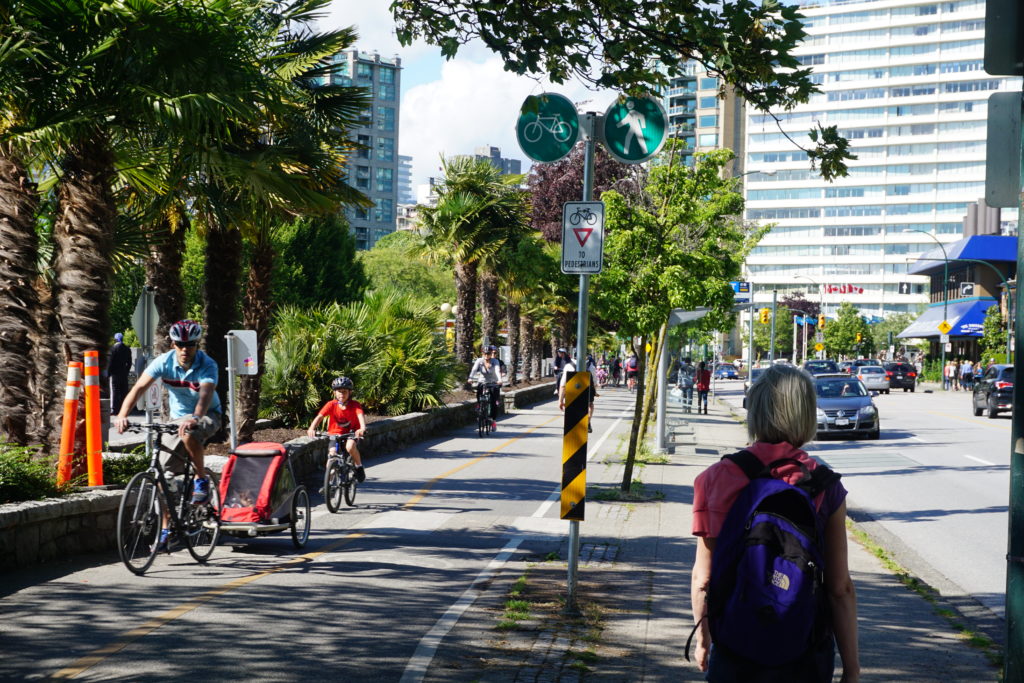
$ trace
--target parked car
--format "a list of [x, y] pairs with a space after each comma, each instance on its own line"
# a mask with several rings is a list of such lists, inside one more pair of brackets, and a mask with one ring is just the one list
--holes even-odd
[[764, 372], [765, 368], [753, 368], [749, 373], [747, 378], [744, 382], [744, 393], [742, 406], [745, 410], [747, 406], [747, 397], [751, 384], [758, 379], [759, 376]]
[[996, 364], [990, 366], [985, 370], [980, 378], [975, 381], [972, 396], [973, 415], [978, 416], [987, 411], [988, 418], [994, 418], [1002, 411], [1012, 411], [1013, 403], [1014, 365]]
[[902, 388], [905, 392], [909, 391], [914, 393], [917, 379], [917, 372], [915, 366], [904, 362], [895, 362], [884, 364], [883, 366], [889, 378], [890, 388]]
[[890, 394], [890, 381], [883, 366], [877, 365], [864, 365], [857, 367], [855, 376], [862, 382], [869, 391], [876, 391], [887, 394]]
[[831, 360], [806, 360], [803, 365], [803, 369], [813, 376], [821, 374], [833, 374], [841, 372], [839, 367], [835, 361]]
[[736, 369], [732, 364], [726, 364], [717, 366], [712, 376], [717, 379], [740, 379], [740, 375]]
[[880, 435], [880, 418], [871, 393], [859, 379], [840, 373], [839, 374], [821, 375], [814, 378], [817, 400], [817, 436], [833, 434], [848, 435], [861, 435], [871, 439], [878, 439]]
[[837, 365], [840, 373], [852, 374], [854, 366], [853, 361], [841, 361], [837, 363]]

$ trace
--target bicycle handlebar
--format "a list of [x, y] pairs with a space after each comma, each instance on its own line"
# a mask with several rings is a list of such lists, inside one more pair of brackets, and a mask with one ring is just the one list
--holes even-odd
[[345, 434], [333, 434], [328, 432], [316, 431], [313, 434], [318, 438], [327, 438], [340, 440], [361, 440], [363, 436], [357, 436], [353, 431]]
[[175, 423], [147, 423], [137, 424], [129, 423], [124, 430], [127, 432], [133, 432], [137, 433], [150, 432], [169, 434], [173, 434], [178, 432], [180, 425]]

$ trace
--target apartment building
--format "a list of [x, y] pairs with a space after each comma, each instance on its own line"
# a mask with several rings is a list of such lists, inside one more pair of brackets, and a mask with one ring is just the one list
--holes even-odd
[[684, 163], [692, 165], [694, 152], [705, 151], [720, 148], [729, 148], [738, 155], [730, 170], [735, 174], [742, 172], [744, 140], [744, 102], [736, 97], [731, 87], [725, 86], [723, 98], [720, 79], [709, 73], [696, 62], [690, 62], [684, 66], [684, 74], [673, 78], [663, 100], [669, 119], [669, 135], [682, 141], [686, 144], [683, 154]]
[[[1020, 89], [1020, 78], [991, 77], [983, 69], [985, 0], [798, 0], [809, 36], [795, 52], [822, 91], [792, 110], [768, 115], [748, 109], [746, 117], [745, 186], [747, 219], [775, 225], [747, 259], [745, 278], [753, 283], [755, 302], [766, 306], [776, 289], [780, 298], [798, 290], [821, 302], [830, 316], [844, 300], [854, 303], [864, 315], [881, 317], [898, 312], [918, 313], [930, 301], [928, 276], [907, 271], [923, 252], [961, 239], [968, 206], [984, 196], [987, 99], [993, 92]], [[827, 184], [810, 168], [805, 153], [786, 137], [809, 146], [808, 131], [818, 123], [837, 126], [858, 158], [850, 163], [850, 175]], [[1017, 211], [1003, 210], [999, 230], [1007, 235], [1016, 231]]]
[[373, 208], [348, 208], [345, 212], [359, 249], [369, 249], [383, 236], [395, 231], [400, 179], [400, 162], [398, 153], [401, 62], [400, 57], [385, 58], [375, 52], [366, 52], [353, 49], [343, 51], [334, 56], [335, 62], [343, 66], [333, 77], [333, 84], [359, 86], [367, 89], [371, 97], [370, 105], [362, 114], [359, 127], [353, 130], [353, 138], [361, 147], [350, 161], [349, 182], [374, 202]]

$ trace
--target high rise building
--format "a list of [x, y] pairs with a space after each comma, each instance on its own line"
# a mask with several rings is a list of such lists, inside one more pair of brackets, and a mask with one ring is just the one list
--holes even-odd
[[[916, 313], [933, 298], [925, 275], [908, 275], [908, 266], [923, 252], [963, 237], [962, 221], [970, 205], [984, 197], [987, 97], [995, 91], [1020, 89], [1020, 79], [993, 77], [983, 71], [984, 0], [798, 0], [809, 36], [794, 52], [822, 90], [803, 105], [769, 115], [748, 109], [745, 159], [746, 219], [775, 225], [747, 259], [745, 279], [752, 281], [757, 304], [770, 303], [773, 288], [781, 298], [800, 289], [832, 315], [842, 301], [850, 301], [866, 316], [883, 316], [897, 312]], [[837, 126], [858, 159], [849, 163], [850, 175], [828, 184], [809, 168], [806, 154], [794, 144], [811, 145], [807, 132], [817, 124]], [[1000, 225], [1003, 232], [1016, 229], [1017, 211], [1003, 211]]]
[[398, 204], [411, 204], [415, 203], [415, 197], [412, 187], [412, 156], [399, 155], [398, 180]]
[[672, 79], [663, 101], [669, 118], [669, 134], [685, 142], [686, 146], [683, 153], [684, 163], [692, 165], [694, 152], [727, 147], [737, 154], [737, 161], [730, 170], [737, 172], [743, 155], [744, 108], [742, 99], [736, 97], [731, 87], [725, 86], [723, 98], [720, 80], [696, 62], [691, 61], [685, 65], [683, 74]]
[[500, 148], [491, 146], [483, 146], [475, 148], [473, 155], [462, 155], [460, 156], [470, 157], [477, 161], [482, 160], [488, 161], [504, 175], [517, 175], [521, 173], [521, 161], [517, 159], [502, 158]]
[[380, 237], [395, 231], [399, 186], [399, 157], [398, 153], [401, 62], [400, 57], [384, 58], [375, 52], [369, 53], [354, 49], [342, 51], [334, 56], [335, 62], [343, 66], [333, 77], [333, 85], [351, 85], [366, 88], [372, 97], [369, 106], [361, 115], [360, 126], [352, 131], [353, 138], [361, 147], [350, 160], [349, 182], [373, 201], [375, 206], [371, 208], [346, 208], [346, 215], [359, 249], [370, 249]]

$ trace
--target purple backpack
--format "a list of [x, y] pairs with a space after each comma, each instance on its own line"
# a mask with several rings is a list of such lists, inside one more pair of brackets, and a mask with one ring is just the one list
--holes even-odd
[[[724, 456], [739, 466], [750, 480], [731, 507], [716, 541], [707, 598], [707, 614], [713, 644], [729, 655], [769, 667], [784, 665], [798, 660], [831, 633], [828, 603], [824, 583], [824, 522], [816, 512], [813, 498], [840, 479], [840, 475], [820, 464], [811, 472], [800, 461], [789, 458], [778, 460], [765, 467], [756, 456], [746, 450]], [[771, 476], [771, 469], [793, 462], [803, 470], [803, 479], [796, 486]]]

